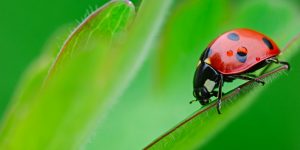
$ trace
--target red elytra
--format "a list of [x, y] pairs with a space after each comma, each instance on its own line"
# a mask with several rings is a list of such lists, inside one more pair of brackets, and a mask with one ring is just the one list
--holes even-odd
[[247, 29], [236, 29], [225, 33], [216, 38], [209, 46], [209, 50], [210, 50], [208, 58], [209, 58], [210, 65], [218, 71], [225, 75], [232, 74], [238, 74], [246, 71], [255, 65], [267, 59], [279, 55], [280, 51], [278, 47], [274, 41], [265, 35], [253, 30]]

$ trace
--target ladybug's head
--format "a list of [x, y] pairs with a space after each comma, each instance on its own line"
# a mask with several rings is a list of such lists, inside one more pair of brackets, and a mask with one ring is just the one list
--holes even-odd
[[210, 99], [214, 94], [213, 93], [214, 88], [217, 86], [217, 82], [219, 79], [219, 73], [207, 63], [205, 62], [201, 63], [199, 63], [194, 76], [194, 89], [193, 94], [197, 101], [198, 101], [203, 105], [205, 105], [209, 103]]
[[210, 92], [208, 92], [208, 90], [204, 87], [202, 87], [198, 89], [194, 89], [193, 94], [197, 101], [199, 101], [201, 105], [205, 105], [209, 103], [211, 95], [210, 96]]

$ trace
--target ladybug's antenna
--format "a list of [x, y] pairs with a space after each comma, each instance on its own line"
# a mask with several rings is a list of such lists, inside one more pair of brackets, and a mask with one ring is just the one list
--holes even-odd
[[199, 101], [197, 100], [193, 100], [188, 103], [192, 104], [194, 102]]
[[282, 52], [283, 52], [289, 48], [292, 46], [290, 45], [293, 45], [296, 41], [300, 39], [300, 33], [299, 33], [291, 39], [282, 50]]

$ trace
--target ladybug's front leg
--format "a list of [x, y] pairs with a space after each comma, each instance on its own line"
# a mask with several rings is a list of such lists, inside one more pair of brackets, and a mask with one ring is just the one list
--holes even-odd
[[219, 84], [218, 82], [219, 87], [218, 85], [219, 88], [217, 98], [218, 96], [217, 104], [217, 108], [218, 114], [221, 114], [221, 110], [220, 112], [221, 106], [222, 92], [223, 80], [223, 76], [221, 73], [219, 76]]

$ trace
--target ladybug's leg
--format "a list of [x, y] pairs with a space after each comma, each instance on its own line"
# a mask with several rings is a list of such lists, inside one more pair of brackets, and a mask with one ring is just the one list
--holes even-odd
[[285, 65], [289, 68], [287, 69], [290, 69], [290, 66], [288, 62], [280, 61], [275, 57], [271, 57], [273, 58], [269, 58], [264, 61], [268, 64], [263, 70], [260, 74], [262, 75], [263, 74], [269, 69], [272, 63], [280, 64]]
[[230, 77], [233, 77], [231, 78], [246, 80], [250, 81], [254, 81], [258, 83], [261, 83], [263, 85], [266, 83], [260, 79], [246, 76], [238, 75], [234, 75]]
[[280, 61], [277, 59], [279, 58], [273, 57], [271, 58], [266, 59], [266, 62], [270, 64], [273, 63], [285, 65], [289, 66], [288, 67], [289, 70], [290, 68], [290, 66], [288, 62]]
[[219, 83], [219, 88], [217, 98], [218, 96], [217, 104], [217, 108], [218, 114], [221, 114], [221, 110], [220, 112], [221, 107], [221, 103], [222, 93], [223, 80], [223, 76], [221, 73], [219, 76], [219, 81], [218, 85]]

